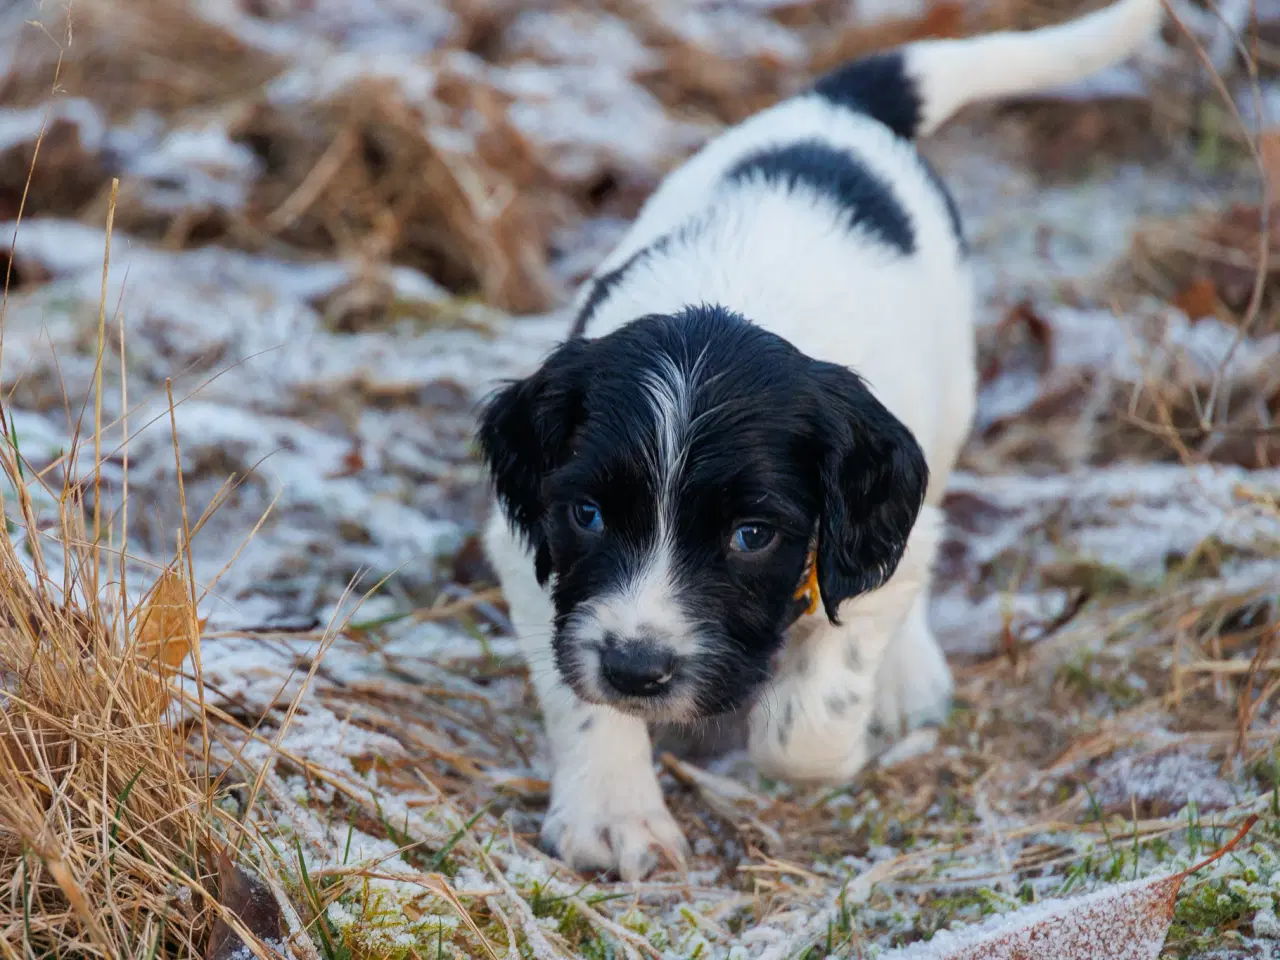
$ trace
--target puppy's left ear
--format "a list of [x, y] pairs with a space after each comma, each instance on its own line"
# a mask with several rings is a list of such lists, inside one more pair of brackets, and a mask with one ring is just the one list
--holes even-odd
[[821, 507], [818, 537], [817, 573], [819, 590], [829, 621], [838, 623], [838, 607], [845, 600], [881, 586], [893, 575], [905, 550], [907, 540], [923, 504], [928, 481], [928, 466], [922, 451], [909, 429], [874, 397], [861, 378], [848, 369], [833, 364], [815, 363], [814, 376], [819, 388], [819, 421], [822, 425], [821, 446], [825, 448], [820, 465]]

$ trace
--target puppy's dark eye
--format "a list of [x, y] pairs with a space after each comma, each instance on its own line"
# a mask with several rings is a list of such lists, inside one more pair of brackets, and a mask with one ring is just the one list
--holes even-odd
[[591, 501], [581, 501], [573, 504], [570, 511], [573, 522], [580, 529], [585, 532], [595, 533], [603, 530], [603, 519], [599, 507]]
[[758, 553], [772, 546], [777, 538], [777, 532], [772, 528], [763, 524], [753, 523], [739, 526], [733, 532], [730, 539], [730, 547], [733, 551], [743, 553]]

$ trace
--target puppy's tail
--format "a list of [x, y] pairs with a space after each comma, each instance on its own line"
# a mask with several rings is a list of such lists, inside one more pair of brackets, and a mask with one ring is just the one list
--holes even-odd
[[1120, 0], [1108, 7], [1063, 24], [1025, 32], [1005, 31], [961, 39], [921, 41], [847, 64], [820, 79], [814, 91], [828, 100], [868, 114], [907, 139], [930, 133], [962, 107], [973, 102], [1030, 93], [1074, 82], [1125, 59], [1156, 34], [1162, 22], [1163, 0]]

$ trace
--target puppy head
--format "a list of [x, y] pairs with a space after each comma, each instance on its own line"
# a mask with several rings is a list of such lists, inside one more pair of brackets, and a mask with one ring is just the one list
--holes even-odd
[[534, 552], [538, 581], [551, 586], [556, 615], [553, 645], [558, 670], [579, 696], [651, 719], [690, 721], [740, 708], [767, 677], [772, 656], [782, 643], [814, 535], [818, 536], [817, 575], [826, 615], [835, 622], [841, 602], [880, 585], [895, 571], [923, 500], [928, 468], [911, 434], [848, 369], [810, 359], [786, 342], [722, 308], [699, 307], [671, 316], [646, 316], [598, 340], [573, 339], [560, 346], [534, 374], [497, 392], [482, 413], [478, 437], [501, 507]]

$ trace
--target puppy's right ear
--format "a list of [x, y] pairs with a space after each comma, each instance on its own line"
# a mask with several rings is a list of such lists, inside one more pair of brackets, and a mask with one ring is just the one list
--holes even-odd
[[576, 337], [560, 345], [530, 377], [507, 384], [488, 399], [481, 413], [477, 434], [480, 450], [492, 479], [499, 502], [514, 528], [535, 551], [535, 569], [539, 583], [544, 585], [551, 572], [551, 558], [541, 520], [544, 509], [541, 490], [544, 477], [568, 459], [571, 437], [582, 419], [587, 370], [583, 361], [589, 342]]

